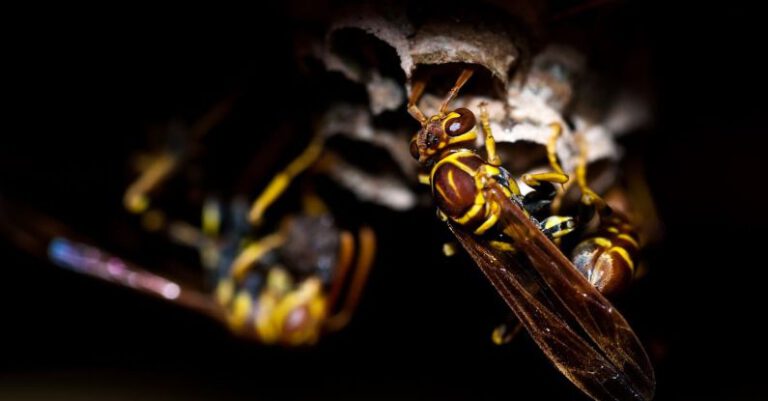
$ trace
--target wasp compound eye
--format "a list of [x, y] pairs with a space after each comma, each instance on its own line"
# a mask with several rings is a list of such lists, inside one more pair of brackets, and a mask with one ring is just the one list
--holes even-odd
[[412, 138], [414, 139], [411, 139], [409, 148], [411, 156], [415, 159], [417, 160], [420, 158], [420, 154], [418, 146], [416, 139], [416, 137]]
[[445, 131], [450, 136], [456, 136], [464, 134], [476, 126], [476, 120], [474, 114], [469, 109], [463, 108], [459, 108], [450, 114], [458, 114], [458, 116], [448, 119], [445, 124]]

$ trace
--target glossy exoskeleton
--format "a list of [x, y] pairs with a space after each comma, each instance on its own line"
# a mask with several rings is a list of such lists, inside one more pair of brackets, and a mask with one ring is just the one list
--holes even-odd
[[[575, 228], [572, 219], [556, 216], [537, 218], [529, 211], [532, 197], [523, 197], [514, 180], [500, 165], [486, 113], [481, 109], [481, 125], [485, 138], [486, 156], [482, 158], [474, 148], [476, 119], [469, 109], [448, 110], [449, 104], [472, 75], [472, 69], [464, 71], [436, 114], [428, 118], [415, 105], [423, 86], [415, 85], [408, 108], [411, 115], [420, 122], [421, 128], [411, 141], [411, 153], [428, 172], [421, 181], [429, 184], [440, 214], [454, 234], [522, 323], [545, 354], [563, 374], [585, 393], [598, 400], [648, 400], [652, 398], [655, 385], [653, 369], [640, 341], [622, 315], [574, 266], [552, 240], [571, 231]], [[547, 184], [567, 182], [568, 177], [560, 172], [527, 175], [522, 180], [535, 189], [546, 190]]]

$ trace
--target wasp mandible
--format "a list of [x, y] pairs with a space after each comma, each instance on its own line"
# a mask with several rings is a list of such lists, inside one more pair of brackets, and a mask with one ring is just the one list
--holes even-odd
[[[514, 178], [503, 168], [496, 152], [487, 113], [481, 110], [481, 127], [485, 140], [486, 157], [482, 157], [474, 147], [477, 121], [473, 112], [465, 108], [449, 110], [449, 105], [474, 72], [465, 68], [441, 105], [437, 114], [427, 118], [416, 103], [424, 89], [424, 83], [414, 84], [407, 111], [422, 125], [410, 143], [411, 153], [427, 171], [419, 180], [430, 186], [441, 217], [491, 282], [551, 362], [573, 383], [592, 398], [600, 400], [651, 400], [655, 385], [653, 369], [643, 347], [627, 322], [611, 303], [585, 278], [561, 252], [552, 240], [566, 234], [576, 228], [573, 219], [559, 216], [537, 218], [536, 201], [554, 184], [567, 183], [568, 177], [560, 171], [524, 176], [523, 180], [535, 189], [532, 195], [522, 196]], [[553, 131], [561, 128], [555, 125]]]

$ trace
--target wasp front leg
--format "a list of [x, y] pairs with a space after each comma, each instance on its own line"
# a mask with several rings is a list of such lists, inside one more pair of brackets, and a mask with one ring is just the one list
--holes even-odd
[[552, 171], [543, 173], [526, 174], [521, 177], [522, 181], [535, 190], [526, 195], [523, 200], [523, 206], [531, 215], [542, 220], [540, 226], [543, 232], [552, 239], [558, 239], [572, 232], [575, 228], [575, 223], [572, 217], [553, 215], [552, 204], [558, 193], [556, 184], [563, 186], [568, 182], [569, 178], [562, 169], [557, 159], [556, 148], [557, 141], [562, 134], [562, 125], [558, 123], [552, 123], [549, 128], [553, 129], [547, 144], [547, 156]]
[[488, 163], [494, 166], [501, 166], [501, 161], [496, 151], [496, 146], [490, 125], [490, 120], [485, 101], [479, 105], [480, 111], [480, 118], [481, 126], [484, 136], [484, 140], [487, 158]]

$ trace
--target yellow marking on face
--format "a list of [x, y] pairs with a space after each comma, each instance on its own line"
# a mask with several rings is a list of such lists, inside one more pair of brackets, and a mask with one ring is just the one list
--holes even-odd
[[477, 132], [473, 129], [461, 135], [460, 135], [453, 137], [449, 137], [448, 142], [448, 144], [453, 144], [461, 142], [464, 142], [475, 141], [477, 137]]
[[639, 245], [637, 241], [629, 235], [627, 234], [620, 234], [616, 237], [618, 238], [626, 241], [630, 243], [636, 247], [639, 248]]
[[627, 251], [624, 248], [620, 247], [613, 247], [609, 249], [609, 252], [614, 252], [618, 253], [621, 257], [628, 265], [633, 272], [634, 270], [634, 263]]

